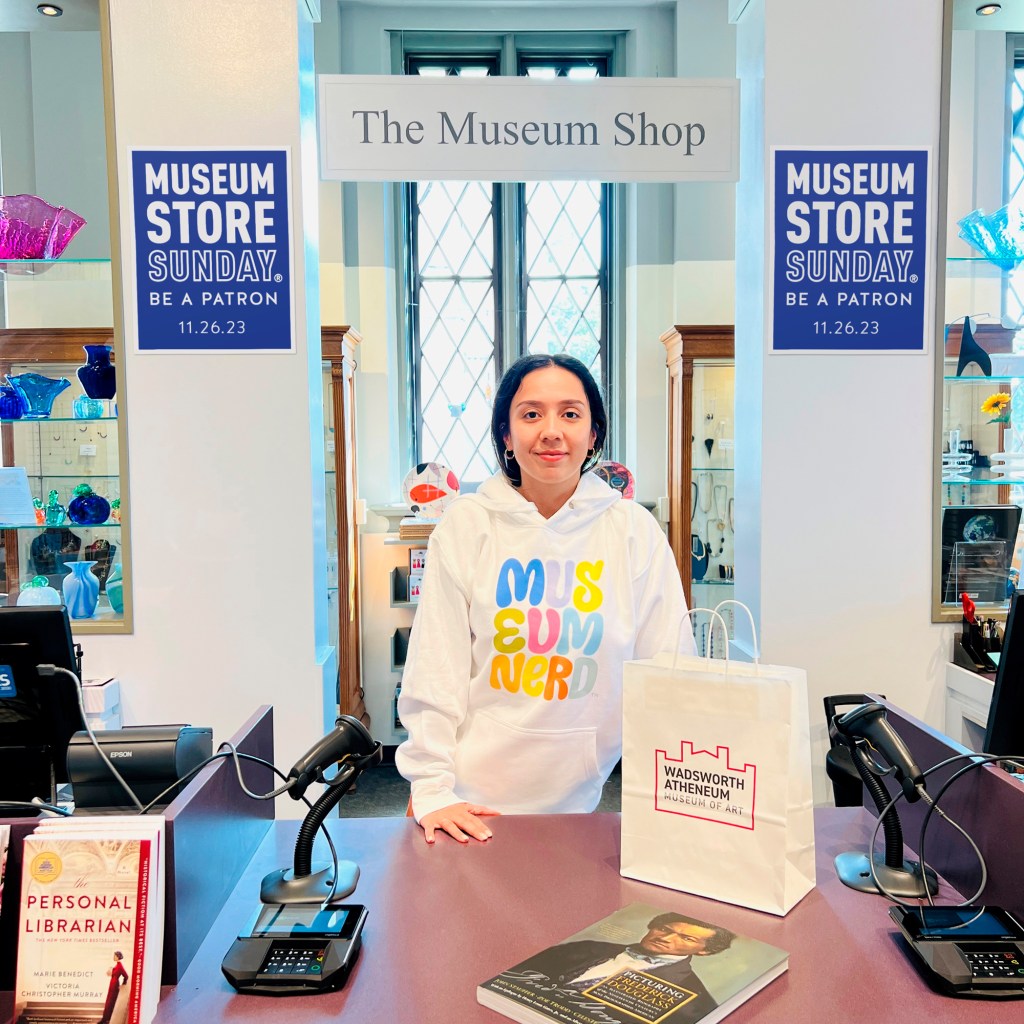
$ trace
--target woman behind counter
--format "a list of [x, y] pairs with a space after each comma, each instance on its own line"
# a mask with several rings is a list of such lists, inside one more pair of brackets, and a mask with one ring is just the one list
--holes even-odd
[[492, 837], [483, 817], [501, 813], [592, 812], [621, 753], [622, 662], [678, 647], [683, 654], [693, 652], [692, 631], [683, 628], [686, 606], [678, 571], [662, 530], [648, 510], [626, 499], [589, 471], [599, 461], [608, 423], [600, 391], [586, 367], [572, 356], [530, 355], [515, 362], [503, 376], [494, 399], [490, 434], [501, 469], [475, 492], [456, 499], [432, 533], [420, 600], [405, 665], [398, 712], [410, 736], [397, 750], [396, 765], [412, 787], [411, 809], [430, 844], [439, 830], [463, 843]]

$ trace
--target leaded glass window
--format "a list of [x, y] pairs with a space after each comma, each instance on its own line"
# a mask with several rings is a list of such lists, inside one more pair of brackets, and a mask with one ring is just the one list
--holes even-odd
[[[412, 435], [416, 461], [437, 460], [450, 467], [462, 481], [480, 482], [497, 469], [488, 433], [494, 385], [503, 367], [523, 353], [568, 352], [586, 364], [608, 393], [610, 187], [593, 181], [512, 183], [429, 181], [406, 185], [408, 336]], [[531, 77], [592, 79], [607, 73], [606, 58], [519, 55], [514, 71]], [[500, 56], [407, 57], [406, 72], [428, 76], [486, 76], [501, 72]]]

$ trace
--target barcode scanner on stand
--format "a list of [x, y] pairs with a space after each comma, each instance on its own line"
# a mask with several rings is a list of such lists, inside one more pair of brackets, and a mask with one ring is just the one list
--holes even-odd
[[921, 897], [938, 890], [936, 875], [918, 862], [904, 859], [902, 826], [881, 778], [891, 775], [900, 786], [908, 802], [919, 800], [924, 789], [924, 775], [906, 745], [887, 720], [885, 707], [878, 702], [863, 704], [841, 716], [836, 716], [829, 724], [830, 737], [850, 747], [853, 762], [882, 817], [885, 842], [885, 856], [881, 861], [871, 852], [850, 851], [835, 857], [836, 872], [843, 884], [864, 892], [880, 892], [879, 882], [887, 894], [900, 897]]
[[[256, 994], [287, 995], [332, 991], [343, 987], [360, 952], [362, 929], [368, 913], [364, 905], [335, 903], [355, 890], [359, 875], [358, 865], [351, 861], [340, 861], [313, 869], [312, 844], [325, 819], [364, 770], [381, 762], [383, 749], [356, 718], [344, 715], [336, 719], [335, 728], [297, 761], [288, 775], [284, 790], [299, 800], [312, 783], [324, 783], [327, 787], [303, 820], [296, 841], [292, 868], [273, 871], [263, 879], [260, 895], [261, 905], [247, 932], [238, 936], [222, 962], [222, 971], [229, 983], [240, 991]], [[329, 779], [324, 774], [336, 765], [338, 771]]]

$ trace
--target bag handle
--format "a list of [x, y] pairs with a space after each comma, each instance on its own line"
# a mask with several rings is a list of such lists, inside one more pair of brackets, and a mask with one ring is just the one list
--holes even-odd
[[[725, 643], [725, 670], [728, 671], [729, 655], [729, 642], [728, 631], [723, 617], [718, 613], [717, 609], [703, 608], [694, 608], [687, 611], [684, 620], [689, 625], [690, 617], [698, 613], [706, 613], [712, 621], [710, 626], [709, 637], [713, 634], [716, 618], [721, 627], [722, 633]], [[677, 642], [673, 656], [672, 673], [677, 670], [679, 651], [679, 643]], [[711, 644], [709, 643], [706, 661], [709, 666], [712, 659], [710, 654]]]
[[752, 613], [748, 606], [744, 603], [736, 599], [726, 599], [719, 602], [715, 607], [714, 612], [718, 613], [720, 609], [727, 605], [735, 605], [742, 609], [747, 615], [751, 629], [751, 636], [754, 648], [753, 662], [756, 668], [759, 668], [760, 656], [760, 648], [757, 636], [756, 627]]

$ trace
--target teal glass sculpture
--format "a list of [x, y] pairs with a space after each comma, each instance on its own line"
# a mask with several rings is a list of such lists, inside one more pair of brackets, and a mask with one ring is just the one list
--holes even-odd
[[92, 398], [85, 394], [77, 396], [73, 403], [73, 417], [81, 419], [93, 419], [100, 418], [104, 415], [106, 403], [101, 399]]
[[47, 504], [44, 508], [44, 513], [45, 525], [50, 526], [59, 526], [63, 524], [67, 517], [67, 509], [59, 501], [58, 491], [55, 489], [49, 491]]
[[23, 416], [27, 419], [40, 419], [49, 417], [55, 398], [70, 385], [70, 381], [65, 377], [55, 378], [32, 372], [27, 372], [13, 376], [7, 373], [6, 378], [22, 400], [25, 408]]
[[123, 590], [122, 563], [116, 561], [112, 572], [106, 581], [105, 588], [108, 600], [112, 610], [119, 615], [123, 614], [124, 608]]

